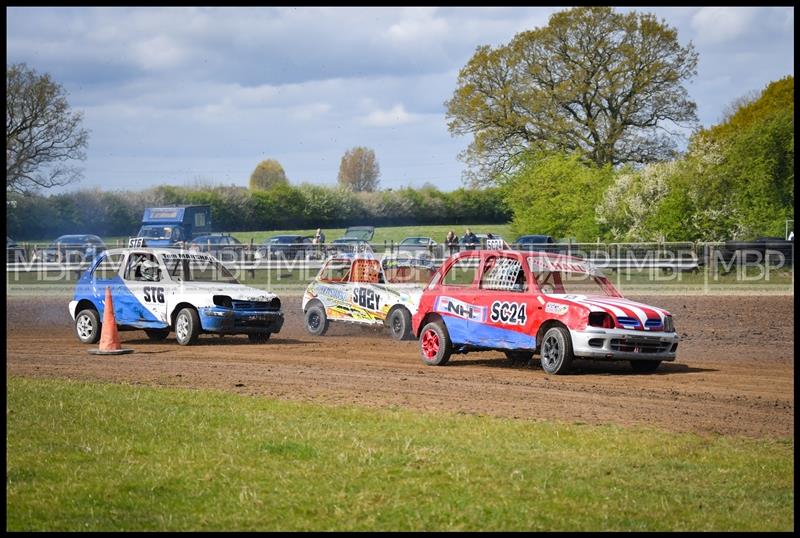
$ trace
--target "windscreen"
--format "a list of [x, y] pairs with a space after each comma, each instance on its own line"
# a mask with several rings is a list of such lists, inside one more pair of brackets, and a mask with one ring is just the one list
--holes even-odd
[[570, 294], [575, 295], [603, 295], [615, 297], [621, 296], [604, 274], [591, 263], [581, 260], [572, 260], [556, 258], [542, 257], [528, 257], [528, 265], [533, 274], [540, 291], [545, 294], [554, 295]]
[[143, 226], [139, 232], [138, 237], [153, 239], [169, 239], [172, 237], [173, 227], [169, 226]]

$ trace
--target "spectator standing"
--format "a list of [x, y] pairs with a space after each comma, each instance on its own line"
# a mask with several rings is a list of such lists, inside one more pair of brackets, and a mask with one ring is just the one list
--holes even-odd
[[447, 235], [445, 240], [445, 244], [448, 249], [450, 255], [458, 251], [458, 238], [454, 231], [450, 230]]
[[465, 233], [462, 239], [465, 245], [468, 250], [474, 250], [476, 246], [479, 242], [477, 237], [469, 228], [465, 228]]
[[322, 232], [321, 228], [317, 228], [316, 233], [312, 241], [313, 244], [316, 245], [316, 249], [317, 255], [321, 255], [324, 248], [325, 240], [325, 236], [324, 232]]

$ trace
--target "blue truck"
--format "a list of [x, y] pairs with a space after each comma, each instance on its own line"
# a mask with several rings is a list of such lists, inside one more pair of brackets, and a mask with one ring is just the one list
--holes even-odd
[[195, 237], [211, 233], [212, 229], [211, 214], [211, 209], [209, 205], [184, 205], [180, 206], [160, 207], [145, 208], [141, 227], [136, 237], [132, 240], [137, 246], [158, 247], [181, 247], [187, 244]]

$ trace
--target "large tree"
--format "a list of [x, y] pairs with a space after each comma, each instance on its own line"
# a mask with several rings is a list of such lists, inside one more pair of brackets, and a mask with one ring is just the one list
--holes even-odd
[[71, 110], [66, 98], [66, 91], [47, 74], [40, 74], [25, 64], [7, 64], [7, 192], [25, 193], [43, 188], [66, 185], [80, 179], [80, 169], [69, 165], [69, 161], [86, 159], [85, 151], [88, 141], [88, 131], [82, 127], [82, 114]]
[[276, 160], [272, 159], [268, 159], [260, 162], [253, 171], [250, 178], [249, 185], [250, 190], [269, 190], [280, 185], [288, 185], [288, 180], [284, 170], [280, 163]]
[[373, 150], [365, 147], [355, 147], [346, 151], [341, 160], [338, 176], [338, 182], [343, 188], [353, 191], [366, 191], [371, 192], [376, 190], [379, 181], [380, 169], [375, 154]]
[[515, 167], [516, 157], [528, 149], [569, 153], [577, 151], [595, 164], [646, 163], [668, 158], [674, 154], [675, 142], [669, 127], [689, 125], [697, 121], [694, 105], [682, 84], [696, 75], [697, 56], [691, 43], [681, 47], [675, 30], [649, 13], [619, 13], [608, 7], [580, 7], [552, 14], [547, 26], [517, 34], [509, 44], [495, 48], [481, 46], [461, 71], [453, 97], [446, 104], [449, 129], [453, 135], [473, 134], [474, 139], [461, 157], [473, 167], [472, 178], [491, 181]]

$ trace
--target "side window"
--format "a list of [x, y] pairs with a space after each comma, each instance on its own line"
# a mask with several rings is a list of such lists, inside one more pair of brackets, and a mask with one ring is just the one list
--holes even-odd
[[161, 280], [161, 270], [153, 254], [145, 253], [132, 253], [129, 257], [128, 263], [125, 270], [124, 277], [125, 280], [152, 282]]
[[353, 270], [351, 274], [351, 282], [377, 283], [382, 283], [382, 277], [379, 262], [376, 260], [367, 260], [359, 259], [354, 261], [353, 266]]
[[523, 292], [527, 290], [527, 285], [523, 268], [521, 263], [518, 259], [494, 256], [489, 258], [485, 261], [480, 285], [481, 289], [504, 291], [510, 291]]
[[460, 286], [467, 287], [471, 286], [475, 279], [479, 263], [477, 258], [465, 258], [459, 260], [453, 264], [443, 278], [442, 285], [447, 286]]
[[350, 260], [343, 260], [333, 259], [326, 264], [320, 272], [319, 277], [320, 281], [333, 282], [346, 282], [349, 276], [351, 264]]
[[101, 260], [93, 272], [93, 278], [99, 280], [108, 280], [114, 278], [118, 274], [124, 255], [121, 253], [115, 253], [113, 254], [104, 254]]

